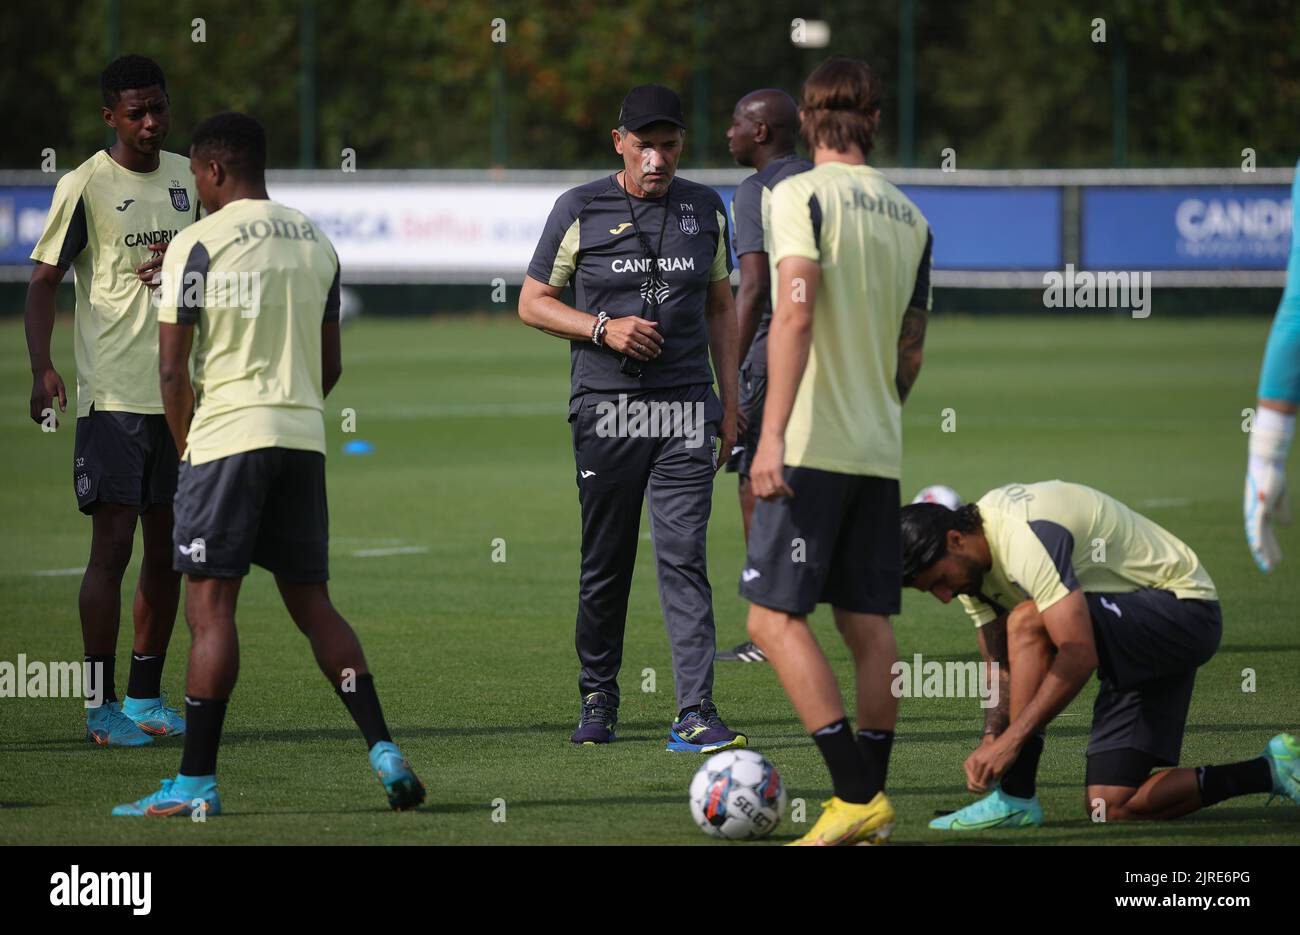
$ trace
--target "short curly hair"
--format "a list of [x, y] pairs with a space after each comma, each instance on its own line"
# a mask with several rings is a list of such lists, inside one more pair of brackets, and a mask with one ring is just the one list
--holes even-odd
[[154, 61], [143, 56], [131, 54], [120, 57], [109, 64], [101, 74], [101, 89], [104, 105], [111, 109], [117, 105], [123, 91], [158, 86], [166, 91], [165, 78], [161, 67]]
[[217, 159], [232, 173], [244, 178], [256, 179], [265, 172], [267, 147], [265, 132], [260, 123], [252, 117], [239, 112], [225, 112], [208, 118], [197, 127], [192, 136], [191, 151], [202, 156], [209, 155]]

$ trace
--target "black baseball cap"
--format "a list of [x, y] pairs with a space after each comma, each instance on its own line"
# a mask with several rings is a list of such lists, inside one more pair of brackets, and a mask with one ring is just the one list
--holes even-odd
[[628, 92], [623, 101], [619, 117], [619, 126], [635, 131], [656, 122], [668, 122], [686, 129], [680, 98], [673, 90], [661, 85], [650, 84], [634, 87]]

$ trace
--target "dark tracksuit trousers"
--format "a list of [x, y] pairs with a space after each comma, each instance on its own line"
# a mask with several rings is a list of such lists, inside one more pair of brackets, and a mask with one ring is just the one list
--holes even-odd
[[582, 523], [582, 555], [575, 644], [581, 665], [579, 693], [607, 692], [616, 703], [628, 601], [637, 550], [643, 499], [648, 503], [661, 606], [671, 648], [678, 709], [696, 704], [711, 696], [716, 637], [706, 558], [706, 537], [711, 508], [715, 450], [722, 409], [711, 386], [700, 385], [656, 390], [633, 396], [627, 403], [680, 404], [692, 414], [673, 431], [660, 424], [657, 436], [624, 432], [607, 416], [620, 399], [617, 393], [586, 393], [571, 416]]

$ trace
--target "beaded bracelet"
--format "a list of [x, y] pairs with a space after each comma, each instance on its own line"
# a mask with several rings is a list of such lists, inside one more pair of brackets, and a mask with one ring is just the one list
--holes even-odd
[[600, 311], [594, 324], [592, 330], [592, 342], [598, 346], [603, 346], [605, 332], [609, 316], [605, 311]]

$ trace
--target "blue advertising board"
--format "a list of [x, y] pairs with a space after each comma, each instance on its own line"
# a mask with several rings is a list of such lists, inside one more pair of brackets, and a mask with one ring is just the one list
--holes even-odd
[[31, 252], [41, 235], [54, 191], [54, 185], [46, 186], [0, 186], [0, 265], [29, 265]]
[[1062, 265], [1062, 189], [1054, 187], [996, 187], [902, 186], [902, 190], [916, 203], [928, 220], [934, 234], [933, 267], [940, 270], [995, 270], [999, 271], [1059, 269]]
[[1204, 186], [1171, 187], [1133, 186], [1084, 188], [1081, 201], [1081, 266], [1097, 270], [1171, 270], [1284, 269], [1289, 248], [1291, 229], [1291, 191], [1285, 186]]

